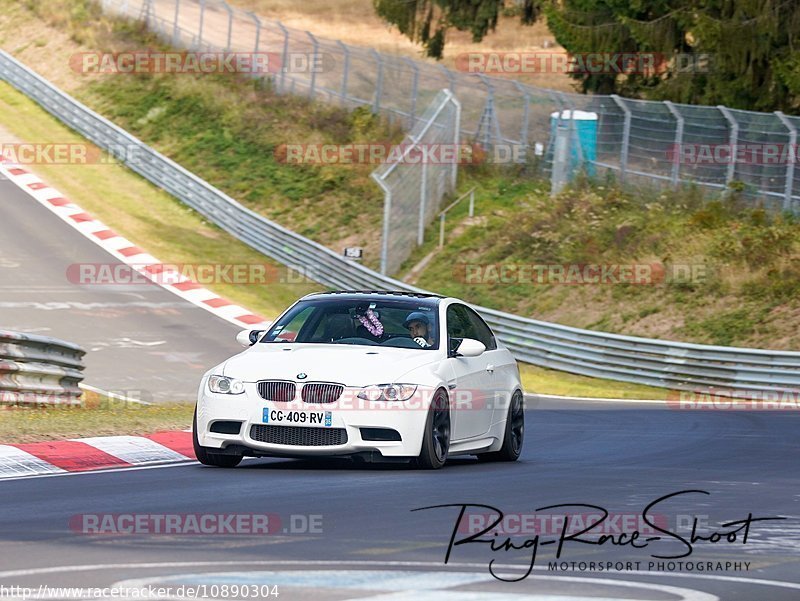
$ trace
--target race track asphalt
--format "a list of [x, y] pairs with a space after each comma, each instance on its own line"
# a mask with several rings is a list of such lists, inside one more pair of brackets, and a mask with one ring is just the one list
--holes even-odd
[[[87, 349], [85, 379], [87, 384], [140, 400], [158, 401], [194, 401], [201, 375], [208, 369], [241, 350], [234, 336], [241, 329], [154, 284], [140, 285], [89, 285], [70, 282], [67, 272], [70, 265], [83, 263], [118, 264], [116, 259], [72, 228], [9, 181], [0, 178], [0, 328], [51, 336], [76, 343]], [[170, 257], [157, 257], [168, 262]]]
[[[132, 579], [169, 583], [270, 583], [280, 585], [281, 599], [553, 599], [602, 599], [787, 600], [800, 598], [800, 493], [797, 458], [799, 421], [796, 412], [694, 411], [665, 406], [528, 400], [526, 443], [521, 461], [511, 464], [480, 464], [470, 457], [452, 459], [442, 471], [424, 472], [401, 465], [354, 465], [348, 462], [277, 459], [247, 460], [235, 470], [191, 465], [15, 480], [1, 483], [0, 547], [3, 558], [0, 584], [11, 585], [107, 586]], [[583, 508], [534, 511], [551, 504], [590, 504], [607, 509], [613, 515], [640, 516], [649, 502], [686, 489], [708, 491], [677, 496], [656, 506], [648, 513], [657, 524], [688, 538], [693, 515], [700, 519], [700, 533], [732, 530], [719, 525], [749, 517], [786, 517], [790, 520], [752, 522], [747, 541], [695, 542], [692, 555], [679, 561], [730, 562], [728, 570], [714, 571], [648, 565], [654, 555], [677, 555], [687, 548], [669, 535], [640, 549], [566, 541], [560, 562], [640, 561], [639, 571], [547, 571], [556, 546], [541, 544], [535, 568], [527, 579], [512, 584], [495, 579], [488, 572], [489, 562], [496, 557], [495, 572], [509, 579], [521, 576], [530, 562], [530, 549], [492, 552], [485, 543], [455, 546], [448, 566], [443, 561], [459, 508], [411, 511], [420, 507], [441, 504], [480, 504], [495, 507], [507, 516], [593, 513]], [[271, 534], [89, 534], [81, 532], [81, 515], [118, 514], [270, 514]], [[535, 533], [514, 531], [518, 523], [508, 521], [508, 535], [520, 546]], [[539, 530], [541, 543], [554, 537], [550, 523]], [[302, 531], [308, 520], [317, 527], [315, 532]]]

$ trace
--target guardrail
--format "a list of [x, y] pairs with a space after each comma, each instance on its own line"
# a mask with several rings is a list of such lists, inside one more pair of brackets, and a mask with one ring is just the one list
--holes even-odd
[[[518, 359], [532, 364], [578, 374], [677, 389], [714, 388], [764, 392], [800, 391], [800, 352], [710, 346], [633, 337], [579, 329], [518, 316], [483, 307], [476, 307]], [[252, 211], [66, 94], [5, 52], [0, 51], [0, 77], [37, 102], [50, 113], [101, 147], [111, 152], [127, 149], [121, 154], [127, 166], [188, 205], [238, 239], [287, 266], [300, 269], [322, 285], [340, 289], [384, 289], [426, 292], [347, 260], [332, 251], [281, 226]]]
[[83, 378], [82, 371], [84, 367], [82, 361], [85, 351], [77, 345], [54, 338], [5, 330], [0, 330], [0, 403], [11, 404], [79, 404], [82, 391], [78, 384]]

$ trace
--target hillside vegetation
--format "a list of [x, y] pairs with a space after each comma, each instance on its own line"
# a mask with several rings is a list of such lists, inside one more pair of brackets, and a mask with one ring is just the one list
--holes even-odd
[[[435, 251], [438, 224], [432, 224], [425, 243], [406, 264], [404, 274], [425, 257], [428, 263], [411, 276], [415, 284], [440, 292], [458, 295], [472, 302], [570, 325], [608, 331], [708, 343], [780, 348], [800, 348], [800, 261], [800, 227], [792, 216], [769, 214], [734, 195], [707, 203], [695, 189], [664, 193], [652, 190], [622, 190], [611, 181], [577, 183], [553, 200], [546, 183], [516, 171], [485, 167], [462, 169], [461, 192], [476, 185], [476, 218], [467, 220], [465, 202], [449, 215], [446, 248]], [[383, 199], [370, 177], [371, 165], [302, 166], [282, 164], [275, 152], [284, 143], [398, 141], [403, 134], [365, 111], [349, 113], [334, 107], [274, 94], [270, 89], [225, 76], [84, 76], [66, 69], [70, 54], [85, 49], [110, 51], [155, 46], [157, 42], [139, 27], [103, 19], [92, 5], [76, 0], [57, 0], [35, 7], [35, 14], [9, 0], [0, 0], [3, 45], [92, 107], [255, 210], [340, 252], [344, 245], [365, 246], [366, 264], [376, 266]], [[653, 266], [664, 276], [646, 284], [605, 283], [601, 284], [484, 280], [477, 285], [465, 278], [467, 268], [476, 266]]]

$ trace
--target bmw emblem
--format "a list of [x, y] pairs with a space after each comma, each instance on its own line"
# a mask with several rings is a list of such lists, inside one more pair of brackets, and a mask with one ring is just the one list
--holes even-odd
[[297, 374], [297, 378], [301, 380], [307, 378], [307, 374], [303, 372]]

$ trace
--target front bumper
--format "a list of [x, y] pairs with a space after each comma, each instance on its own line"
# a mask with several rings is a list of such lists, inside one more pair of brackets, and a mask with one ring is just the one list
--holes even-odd
[[[298, 400], [287, 402], [268, 401], [261, 398], [255, 383], [245, 383], [245, 392], [238, 395], [223, 395], [209, 392], [204, 380], [198, 397], [197, 412], [197, 434], [199, 445], [209, 448], [252, 451], [256, 455], [300, 457], [311, 456], [341, 456], [378, 453], [383, 457], [414, 457], [420, 454], [425, 424], [434, 389], [420, 386], [414, 396], [407, 401], [388, 402], [360, 400], [356, 396], [360, 388], [346, 388], [336, 403], [308, 403]], [[295, 444], [302, 436], [281, 437], [293, 439], [293, 444], [276, 444], [272, 442], [262, 442], [253, 438], [252, 427], [265, 425], [286, 428], [344, 429], [347, 441], [342, 444]], [[322, 423], [275, 421], [276, 412], [322, 416]], [[365, 429], [390, 429], [399, 433], [400, 440], [365, 440]], [[226, 434], [209, 431], [214, 424], [223, 421], [242, 422], [238, 434]]]

